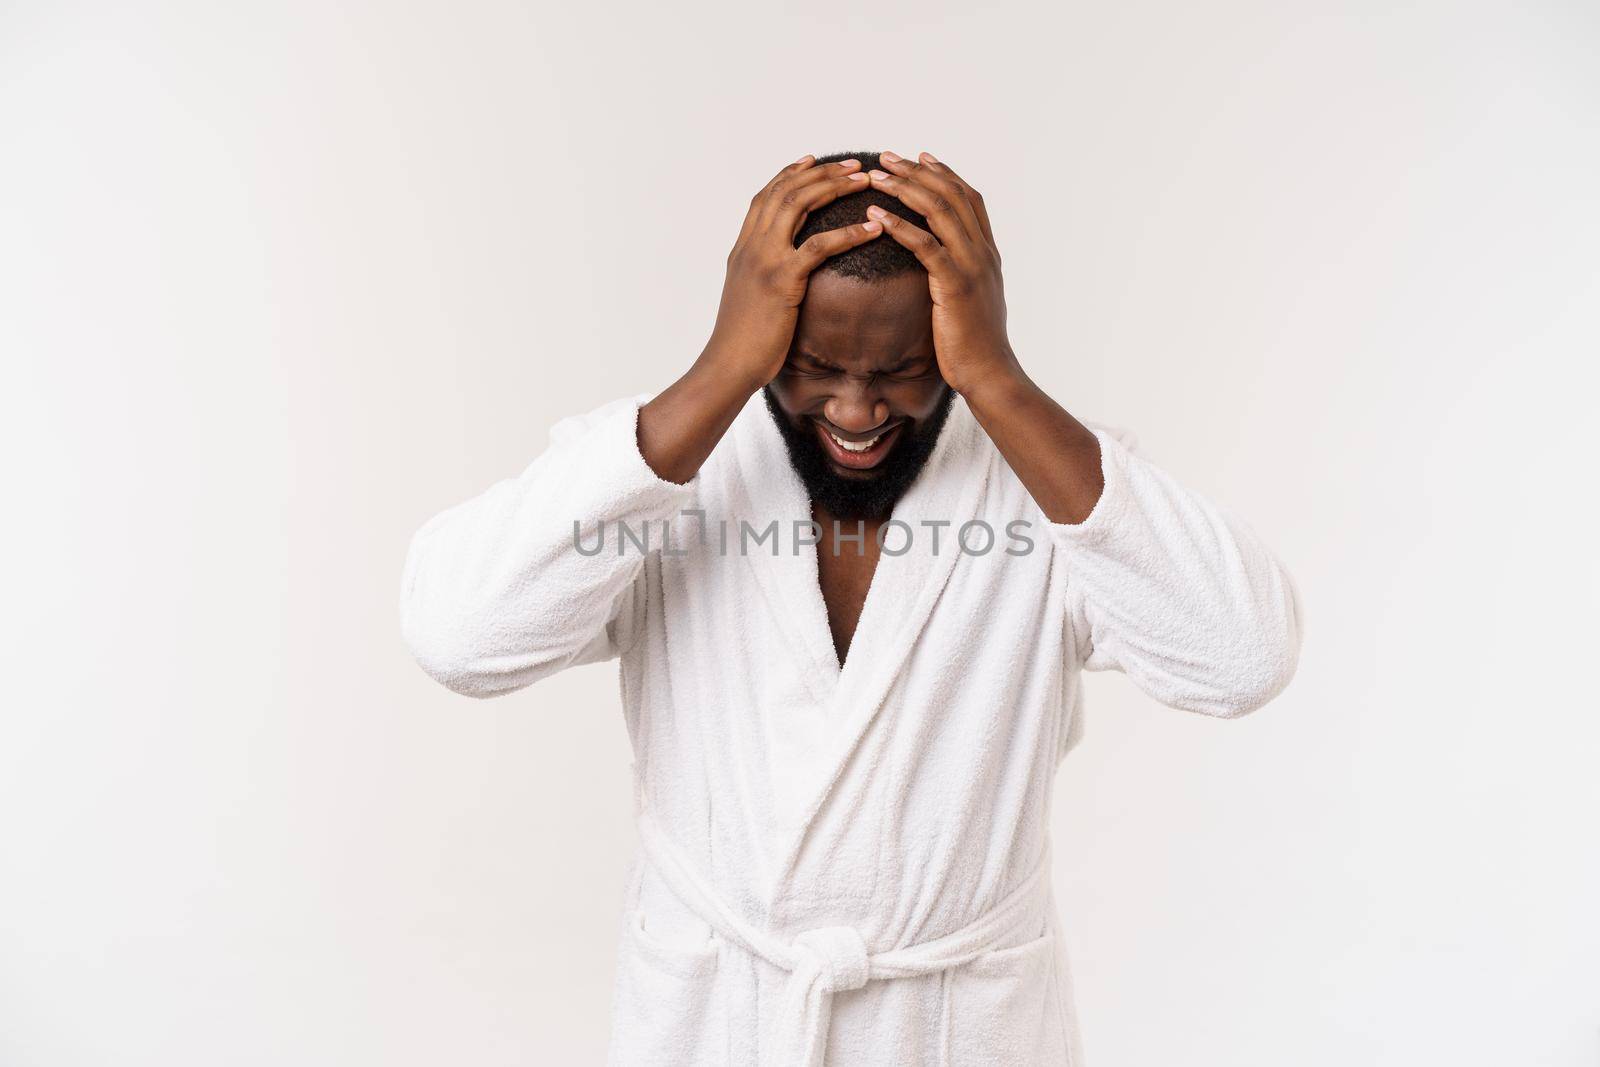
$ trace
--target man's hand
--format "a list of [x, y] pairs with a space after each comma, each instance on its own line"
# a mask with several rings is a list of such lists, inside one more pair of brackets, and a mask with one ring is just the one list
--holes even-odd
[[811, 273], [828, 257], [879, 237], [883, 224], [874, 220], [812, 235], [797, 249], [793, 240], [809, 213], [843, 195], [869, 187], [856, 158], [819, 166], [809, 154], [780, 172], [754, 196], [728, 261], [722, 297], [713, 333], [700, 357], [680, 379], [639, 409], [637, 438], [642, 458], [661, 478], [682, 484], [693, 477], [752, 394], [772, 380], [785, 364]]
[[783, 169], [755, 195], [730, 255], [718, 316], [705, 356], [747, 385], [746, 396], [774, 379], [785, 362], [810, 275], [825, 259], [876, 238], [883, 230], [882, 222], [872, 221], [815, 234], [796, 249], [793, 240], [810, 212], [842, 196], [866, 189], [869, 181], [856, 158], [818, 166], [809, 154]]
[[868, 208], [869, 217], [880, 222], [889, 236], [912, 252], [928, 271], [937, 362], [942, 376], [960, 394], [1002, 377], [1015, 377], [1021, 372], [1007, 338], [1001, 263], [982, 196], [947, 166], [924, 151], [915, 163], [886, 150], [879, 157], [884, 170], [870, 171], [871, 185], [891, 194], [928, 219], [933, 234], [876, 206]]
[[949, 168], [925, 151], [916, 163], [886, 151], [879, 156], [885, 170], [869, 172], [872, 185], [893, 195], [929, 220], [933, 234], [874, 206], [866, 213], [883, 224], [885, 233], [914, 253], [928, 271], [937, 362], [944, 380], [964, 397], [973, 413], [1049, 520], [1056, 523], [1079, 524], [1091, 514], [1103, 490], [1102, 463], [1097, 436], [1040, 389], [1024, 372], [1011, 349], [1005, 328], [1006, 315], [1000, 260], [982, 197]]

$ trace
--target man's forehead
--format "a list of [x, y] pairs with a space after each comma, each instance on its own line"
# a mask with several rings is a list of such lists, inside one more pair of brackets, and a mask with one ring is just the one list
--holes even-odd
[[841, 330], [898, 335], [923, 333], [931, 330], [931, 304], [925, 274], [909, 273], [867, 282], [822, 271], [812, 275], [800, 310], [798, 327], [801, 332], [828, 333]]

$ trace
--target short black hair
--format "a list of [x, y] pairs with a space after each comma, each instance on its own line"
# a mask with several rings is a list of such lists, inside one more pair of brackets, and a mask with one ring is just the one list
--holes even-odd
[[[817, 233], [867, 221], [866, 208], [877, 205], [925, 230], [932, 231], [925, 218], [888, 193], [871, 187], [859, 192], [845, 195], [810, 213], [795, 236], [794, 243], [797, 247], [806, 239]], [[819, 269], [869, 282], [924, 269], [912, 253], [890, 237], [884, 235], [824, 260]], [[862, 172], [881, 168], [878, 152], [848, 151], [827, 154], [816, 159], [817, 166], [854, 158], [862, 163]]]

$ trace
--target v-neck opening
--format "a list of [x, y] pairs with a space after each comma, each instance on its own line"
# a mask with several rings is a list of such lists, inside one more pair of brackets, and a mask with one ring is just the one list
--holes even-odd
[[[888, 521], [903, 529], [884, 531], [885, 548], [874, 567], [851, 644], [842, 658], [834, 643], [821, 583], [821, 554], [814, 545], [809, 552], [743, 554], [790, 661], [785, 672], [801, 690], [815, 717], [806, 725], [769, 726], [769, 736], [788, 747], [774, 747], [768, 757], [786, 760], [784, 796], [775, 799], [776, 828], [782, 844], [779, 868], [794, 863], [808, 827], [884, 703], [956, 565], [955, 529], [929, 531], [979, 514], [987, 481], [989, 457], [980, 451], [981, 431], [959, 397], [924, 469], [895, 505]], [[775, 519], [786, 522], [811, 514], [811, 503], [766, 407], [752, 401], [734, 429], [736, 460], [731, 506], [759, 527]], [[783, 714], [799, 711], [797, 701], [782, 701]]]
[[[828, 646], [833, 652], [832, 658], [835, 670], [832, 678], [833, 698], [843, 690], [847, 675], [852, 678], [864, 667], [851, 672], [851, 665], [860, 662], [864, 638], [869, 640], [881, 624], [873, 624], [872, 634], [867, 633], [875, 597], [888, 580], [884, 578], [885, 567], [892, 565], [897, 556], [880, 553], [874, 565], [850, 641], [844, 656], [840, 657], [833, 635], [826, 597], [823, 592], [821, 578], [823, 544], [819, 541], [812, 554], [816, 577], [816, 595], [821, 605], [822, 615], [828, 630]], [[898, 502], [886, 521], [897, 519]]]

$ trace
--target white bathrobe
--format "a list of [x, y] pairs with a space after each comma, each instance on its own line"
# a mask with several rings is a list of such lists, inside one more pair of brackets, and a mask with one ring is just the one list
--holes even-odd
[[805, 493], [758, 392], [693, 480], [680, 486], [655, 476], [636, 446], [638, 395], [557, 424], [548, 449], [525, 472], [434, 518], [413, 539], [403, 577], [402, 632], [423, 669], [452, 690], [479, 698], [511, 692], [572, 665], [620, 657], [622, 702], [633, 749], [640, 846], [630, 878], [617, 958], [610, 1063], [623, 1067], [867, 1067], [1081, 1064], [1066, 964], [1050, 882], [1050, 804], [1055, 770], [1074, 739], [1082, 670], [1119, 669], [1162, 704], [1225, 718], [1262, 706], [1289, 682], [1299, 654], [1299, 612], [1291, 579], [1248, 528], [1136, 454], [1125, 437], [1097, 427], [1106, 487], [1091, 515], [1077, 526], [1049, 522], [959, 396], [927, 465], [899, 504], [842, 670], [830, 637]]

